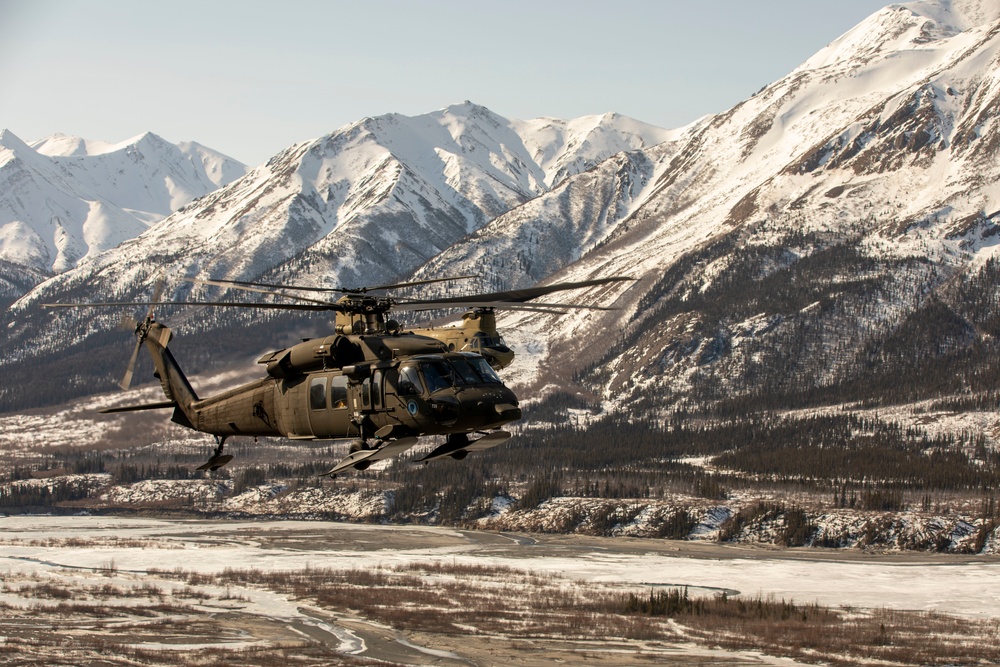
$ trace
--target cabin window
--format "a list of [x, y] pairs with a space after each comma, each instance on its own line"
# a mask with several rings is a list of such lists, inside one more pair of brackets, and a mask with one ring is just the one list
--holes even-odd
[[330, 401], [332, 409], [346, 409], [348, 405], [348, 378], [345, 376], [336, 376], [331, 378], [330, 389]]
[[369, 408], [371, 404], [371, 378], [365, 378], [362, 383], [362, 406], [365, 408]]
[[423, 388], [419, 373], [414, 366], [402, 366], [399, 371], [398, 391], [401, 396], [414, 395], [422, 394]]
[[327, 408], [326, 399], [326, 387], [327, 377], [313, 378], [310, 382], [309, 398], [311, 410], [323, 410]]
[[508, 346], [500, 334], [490, 335], [481, 332], [476, 334], [472, 341], [470, 341], [470, 347], [474, 350], [478, 351], [481, 347], [492, 348], [503, 348]]
[[382, 371], [376, 370], [373, 375], [372, 384], [372, 402], [375, 408], [381, 407], [382, 389]]

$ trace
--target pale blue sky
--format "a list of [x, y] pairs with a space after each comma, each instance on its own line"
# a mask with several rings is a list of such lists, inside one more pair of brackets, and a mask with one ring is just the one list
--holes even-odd
[[509, 118], [572, 117], [614, 111], [666, 128], [680, 127], [705, 114], [721, 112], [785, 74], [835, 38], [889, 2], [885, 0], [716, 0], [712, 2], [661, 0], [598, 1], [586, 0], [376, 0], [354, 1], [173, 0], [165, 2], [126, 0], [0, 0], [0, 124], [28, 142], [56, 132], [115, 142], [150, 130], [170, 141], [195, 140], [254, 166], [296, 141], [319, 137], [361, 117], [393, 112], [414, 116], [469, 99]]

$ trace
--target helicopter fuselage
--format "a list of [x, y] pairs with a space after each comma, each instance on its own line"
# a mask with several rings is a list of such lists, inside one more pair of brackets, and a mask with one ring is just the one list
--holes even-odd
[[[220, 436], [279, 436], [299, 440], [355, 438], [382, 437], [402, 437], [459, 433], [493, 429], [520, 418], [516, 395], [500, 382], [478, 378], [459, 378], [453, 363], [469, 368], [469, 353], [448, 353], [377, 364], [362, 378], [356, 365], [349, 376], [341, 369], [309, 372], [294, 378], [266, 378], [195, 403], [192, 427], [196, 430]], [[421, 380], [420, 386], [400, 375], [401, 368], [405, 375]], [[451, 377], [439, 371], [451, 369]]]
[[[120, 387], [129, 388], [139, 351], [144, 344], [151, 357], [166, 400], [153, 403], [105, 408], [104, 413], [173, 409], [172, 422], [216, 436], [216, 452], [199, 470], [216, 470], [233, 458], [222, 451], [228, 436], [275, 436], [304, 440], [353, 439], [350, 453], [323, 475], [333, 475], [348, 468], [361, 470], [415, 446], [420, 435], [447, 435], [447, 441], [417, 461], [426, 463], [446, 456], [455, 459], [499, 445], [513, 435], [499, 427], [522, 418], [516, 396], [493, 371], [511, 364], [514, 354], [497, 332], [494, 307], [518, 307], [561, 315], [565, 309], [591, 306], [527, 303], [546, 294], [629, 280], [623, 276], [456, 297], [404, 301], [368, 292], [421, 285], [453, 279], [432, 279], [354, 289], [295, 286], [242, 281], [183, 278], [188, 282], [268, 294], [280, 301], [251, 303], [240, 301], [159, 301], [164, 281], [158, 280], [151, 301], [41, 304], [49, 308], [149, 307], [145, 319], [135, 324], [136, 345]], [[267, 376], [214, 396], [200, 399], [168, 349], [172, 331], [154, 320], [153, 307], [167, 305], [336, 312], [335, 335], [306, 341], [262, 356], [257, 362], [266, 365]], [[425, 310], [470, 306], [461, 327], [422, 330], [425, 335], [401, 331], [400, 323], [386, 317], [392, 309]], [[292, 294], [288, 292], [343, 293], [336, 301]]]
[[174, 422], [217, 436], [277, 436], [300, 440], [355, 438], [391, 439], [427, 435], [454, 434], [490, 430], [521, 418], [515, 394], [506, 387], [481, 355], [467, 352], [448, 352], [439, 341], [410, 334], [365, 336], [336, 336], [311, 340], [264, 356], [258, 361], [267, 366], [269, 376], [211, 397], [193, 401], [184, 409], [175, 411]]

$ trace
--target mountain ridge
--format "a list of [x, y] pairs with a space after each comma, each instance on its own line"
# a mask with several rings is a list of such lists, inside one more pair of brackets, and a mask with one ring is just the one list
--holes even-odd
[[[530, 128], [532, 133], [553, 132], [569, 147], [565, 161], [553, 156], [548, 174], [540, 164], [531, 168], [524, 142], [512, 128], [512, 123], [475, 104], [465, 103], [413, 118], [393, 114], [360, 120], [320, 139], [292, 146], [249, 172], [247, 176], [200, 199], [197, 208], [184, 207], [171, 219], [119, 247], [120, 254], [113, 253], [87, 266], [87, 272], [129, 263], [129, 252], [161, 256], [173, 252], [181, 264], [194, 247], [211, 248], [200, 255], [199, 275], [214, 272], [214, 277], [253, 277], [281, 262], [314, 262], [309, 253], [356, 274], [358, 282], [385, 282], [385, 274], [401, 277], [500, 213], [517, 206], [546, 190], [545, 182], [571, 170], [589, 168], [628, 141], [645, 146], [668, 133], [628, 119], [628, 138], [613, 137], [603, 149], [595, 145], [591, 129], [578, 140], [565, 140], [566, 133], [548, 120]], [[432, 241], [417, 253], [405, 234], [388, 228], [368, 235], [365, 228], [391, 218], [404, 219], [414, 227]], [[384, 256], [398, 251], [412, 258], [396, 268], [379, 262], [367, 270], [358, 269], [372, 260], [357, 250], [378, 243]], [[593, 127], [608, 135], [606, 116]], [[498, 157], [513, 151], [516, 159], [502, 160]]]
[[[762, 360], [774, 357], [758, 345], [774, 344], [778, 334], [809, 319], [790, 312], [746, 313], [747, 322], [758, 315], [771, 324], [761, 328], [726, 318], [706, 321], [691, 302], [692, 296], [709, 292], [744, 263], [753, 271], [732, 285], [763, 287], [769, 275], [807, 265], [815, 253], [828, 255], [841, 243], [878, 262], [927, 261], [949, 277], [980, 270], [996, 254], [997, 160], [996, 68], [983, 65], [998, 62], [998, 22], [977, 25], [963, 32], [934, 28], [921, 10], [923, 2], [881, 10], [797, 69], [726, 112], [710, 118], [679, 137], [668, 152], [659, 147], [643, 151], [657, 176], [645, 189], [643, 201], [618, 218], [598, 245], [546, 267], [555, 281], [625, 273], [641, 278], [617, 303], [621, 311], [559, 318], [507, 314], [498, 325], [515, 344], [540, 350], [515, 362], [515, 377], [529, 386], [574, 386], [583, 366], [600, 362], [605, 370], [591, 369], [588, 391], [623, 409], [633, 397], [663, 383], [665, 406], [704, 381], [738, 392], [753, 392], [751, 378], [733, 367], [750, 368], [729, 345], [743, 344]], [[506, 270], [504, 257], [483, 253], [475, 241], [454, 246], [428, 266], [425, 273], [463, 273], [475, 268], [494, 279], [493, 287], [504, 290], [541, 277]], [[898, 305], [883, 299], [878, 307], [887, 314], [867, 317], [875, 329], [893, 328], [924, 301], [911, 291]], [[625, 332], [626, 345], [609, 356], [594, 353], [586, 343], [601, 331]], [[679, 299], [667, 322], [654, 305], [675, 289]], [[848, 267], [829, 267], [828, 281], [852, 281]], [[832, 332], [869, 324], [859, 317], [850, 324], [826, 322]], [[932, 280], [921, 288], [933, 292], [947, 281], [914, 275], [913, 280]], [[515, 211], [495, 220], [484, 232], [511, 224]], [[563, 209], [562, 229], [584, 222]], [[889, 264], [884, 265], [881, 290], [893, 286]], [[739, 344], [742, 332], [757, 330], [757, 340]], [[549, 193], [528, 206], [544, 210]], [[824, 365], [814, 355], [808, 373]], [[774, 258], [751, 260], [752, 254], [766, 252]], [[762, 300], [757, 294], [742, 292], [751, 303]], [[689, 352], [678, 356], [678, 338]], [[682, 362], [663, 366], [657, 358]], [[804, 368], [785, 368], [785, 372], [802, 373]]]

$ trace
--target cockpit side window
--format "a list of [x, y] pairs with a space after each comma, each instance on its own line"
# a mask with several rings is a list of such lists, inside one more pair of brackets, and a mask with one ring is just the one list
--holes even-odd
[[348, 378], [345, 376], [335, 376], [331, 378], [330, 391], [330, 404], [333, 409], [346, 409], [348, 404]]
[[422, 393], [423, 387], [417, 367], [408, 365], [400, 367], [399, 374], [398, 391], [400, 395], [418, 395]]
[[477, 332], [474, 337], [470, 342], [470, 349], [477, 351], [482, 347], [491, 348], [503, 348], [507, 346], [502, 336], [498, 333], [492, 335], [482, 332]]
[[323, 410], [327, 407], [326, 396], [326, 387], [327, 379], [325, 376], [314, 378], [310, 381], [309, 398], [310, 406], [312, 410]]

